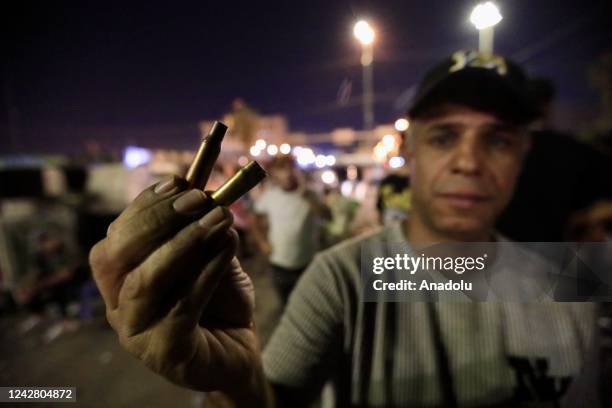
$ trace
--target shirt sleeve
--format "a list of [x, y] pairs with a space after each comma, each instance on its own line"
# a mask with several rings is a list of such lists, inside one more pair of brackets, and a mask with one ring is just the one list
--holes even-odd
[[342, 336], [343, 308], [341, 292], [332, 267], [326, 262], [322, 256], [318, 255], [302, 276], [291, 295], [284, 313], [263, 354], [264, 371], [270, 383], [291, 389], [306, 399], [317, 397], [323, 385], [336, 371], [342, 351]]

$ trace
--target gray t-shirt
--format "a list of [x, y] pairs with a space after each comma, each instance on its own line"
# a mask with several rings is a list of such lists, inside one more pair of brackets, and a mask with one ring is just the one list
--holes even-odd
[[592, 366], [596, 357], [596, 306], [588, 303], [518, 303], [484, 302], [477, 303], [363, 302], [359, 252], [364, 249], [378, 256], [390, 256], [388, 243], [407, 243], [400, 224], [395, 224], [368, 235], [347, 241], [319, 254], [304, 274], [290, 297], [286, 310], [263, 355], [265, 374], [272, 383], [289, 388], [303, 399], [316, 398], [323, 384], [331, 380], [336, 388], [336, 405], [447, 407], [453, 399], [460, 406], [556, 406], [551, 402], [538, 402], [537, 398], [563, 391], [561, 406], [599, 406], [596, 397], [597, 368]]

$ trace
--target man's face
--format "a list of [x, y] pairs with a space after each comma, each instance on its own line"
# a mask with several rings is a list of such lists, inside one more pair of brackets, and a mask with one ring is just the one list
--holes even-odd
[[295, 189], [297, 186], [297, 181], [296, 170], [292, 164], [286, 163], [282, 163], [282, 164], [275, 166], [270, 169], [270, 174], [275, 183], [281, 188], [288, 191]]
[[403, 148], [411, 173], [411, 184], [414, 215], [420, 217], [422, 223], [435, 232], [467, 239], [472, 236], [480, 236], [492, 228], [497, 217], [510, 200], [520, 171], [523, 157], [529, 146], [529, 141], [523, 130], [502, 121], [490, 114], [457, 105], [447, 105], [440, 113], [427, 118], [413, 120], [413, 127]]

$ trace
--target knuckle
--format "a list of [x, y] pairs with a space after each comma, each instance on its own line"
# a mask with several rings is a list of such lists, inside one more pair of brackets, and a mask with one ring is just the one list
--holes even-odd
[[210, 227], [195, 225], [192, 224], [186, 227], [172, 238], [163, 244], [163, 256], [171, 257], [175, 254], [185, 254], [189, 251], [204, 244], [209, 236], [212, 230]]
[[166, 201], [153, 206], [148, 209], [143, 211], [134, 217], [134, 225], [141, 230], [142, 234], [150, 233], [160, 230], [172, 220], [174, 213], [170, 203]]
[[119, 216], [108, 225], [107, 232], [107, 236], [115, 233], [121, 229], [130, 222], [133, 217], [137, 217], [139, 213], [153, 204], [156, 197], [152, 190], [155, 185], [143, 191], [119, 214]]
[[169, 205], [160, 204], [133, 216], [126, 224], [121, 226], [121, 233], [106, 238], [104, 247], [105, 251], [105, 263], [111, 265], [115, 269], [121, 271], [127, 271], [133, 269], [140, 261], [142, 257], [146, 257], [147, 254], [141, 251], [148, 247], [144, 243], [143, 239], [153, 245], [152, 241], [162, 234], [171, 217]]
[[118, 218], [111, 222], [108, 227], [106, 235], [108, 236], [112, 234], [118, 230], [120, 222], [119, 223], [120, 219]]
[[129, 258], [127, 253], [128, 249], [127, 240], [126, 242], [127, 232], [122, 239], [112, 238], [106, 238], [104, 246], [104, 255], [103, 264], [105, 268], [120, 272], [126, 271], [130, 269]]
[[106, 239], [103, 239], [95, 244], [90, 251], [88, 259], [90, 266], [95, 277], [99, 270], [104, 268], [107, 262], [106, 249]]
[[139, 193], [134, 199], [130, 205], [131, 206], [138, 206], [145, 205], [153, 200], [155, 196], [154, 190], [157, 184], [158, 183], [154, 183], [154, 184], [148, 187]]
[[133, 204], [129, 204], [127, 208], [126, 208], [114, 219], [109, 224], [107, 228], [107, 236], [115, 232], [120, 229], [120, 228], [125, 222], [126, 217], [130, 214], [131, 210], [131, 208]]
[[123, 299], [130, 300], [135, 299], [141, 296], [145, 291], [145, 287], [142, 276], [143, 276], [142, 270], [138, 269], [127, 274], [122, 287], [121, 292], [121, 298]]

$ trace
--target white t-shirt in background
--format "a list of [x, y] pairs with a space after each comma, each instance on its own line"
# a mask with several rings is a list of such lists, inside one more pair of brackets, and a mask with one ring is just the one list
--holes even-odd
[[272, 247], [272, 252], [270, 258], [270, 263], [289, 269], [297, 269], [305, 267], [313, 258], [318, 249], [319, 231], [319, 220], [302, 191], [286, 191], [274, 185], [265, 190], [255, 203], [255, 212], [262, 215], [266, 215], [268, 219], [268, 239]]

